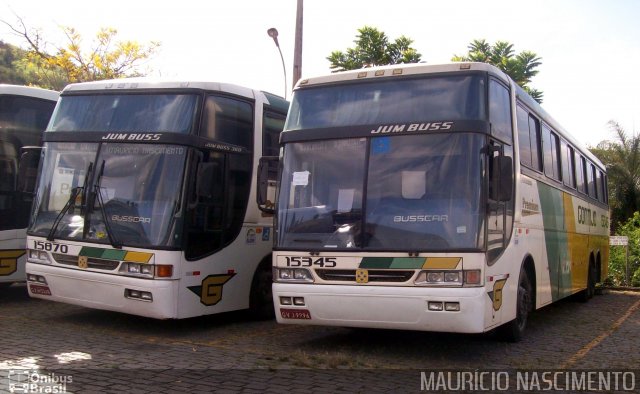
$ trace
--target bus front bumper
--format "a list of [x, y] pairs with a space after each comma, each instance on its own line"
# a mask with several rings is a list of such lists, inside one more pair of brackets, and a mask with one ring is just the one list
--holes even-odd
[[[37, 282], [28, 280], [28, 292], [31, 297], [71, 304], [85, 307], [119, 312], [160, 319], [176, 318], [177, 291], [175, 281], [169, 280], [153, 280], [106, 274], [31, 263], [27, 262], [26, 267], [27, 276], [34, 275], [44, 278], [46, 283]], [[143, 299], [142, 292], [146, 293]]]
[[483, 287], [463, 288], [392, 287], [378, 286], [322, 285], [273, 283], [273, 294], [277, 322], [285, 324], [298, 324], [391, 329], [469, 333], [480, 333], [485, 331], [485, 311], [488, 295]]

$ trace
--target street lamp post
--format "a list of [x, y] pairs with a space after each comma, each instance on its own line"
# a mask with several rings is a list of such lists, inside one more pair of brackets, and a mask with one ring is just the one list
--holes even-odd
[[280, 46], [277, 38], [278, 36], [278, 32], [276, 28], [270, 28], [267, 32], [269, 36], [273, 39], [275, 44], [278, 49], [281, 58], [284, 76], [284, 96], [286, 100], [287, 94], [287, 81], [286, 69], [284, 60]]

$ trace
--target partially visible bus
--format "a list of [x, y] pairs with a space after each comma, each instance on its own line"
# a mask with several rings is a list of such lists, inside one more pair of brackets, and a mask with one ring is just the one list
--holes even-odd
[[[26, 181], [18, 177], [21, 149], [28, 146], [40, 146], [42, 138], [42, 133], [46, 127], [58, 97], [58, 92], [32, 87], [14, 85], [0, 84], [0, 287], [10, 285], [11, 283], [25, 280], [25, 272], [26, 252], [25, 248], [26, 236], [25, 232], [28, 222], [31, 198], [20, 191], [20, 183]], [[32, 178], [36, 176], [35, 172], [31, 174], [25, 174]]]
[[256, 169], [261, 155], [278, 155], [278, 141], [288, 109], [288, 102], [271, 94], [226, 83], [187, 81], [156, 81], [143, 78], [72, 84], [64, 89], [44, 136], [43, 156], [28, 235], [27, 277], [29, 294], [33, 297], [160, 319], [189, 317], [250, 308], [257, 317], [272, 316], [271, 279], [272, 216], [262, 212], [256, 202]]
[[522, 338], [529, 312], [575, 293], [587, 301], [607, 273], [609, 226], [605, 167], [503, 72], [488, 64], [456, 63], [444, 65], [398, 65], [344, 72], [300, 81], [295, 90], [280, 146], [283, 150], [277, 207], [277, 225], [274, 252], [274, 298], [278, 323], [290, 323], [470, 333], [482, 333], [498, 328], [503, 337], [514, 342]]

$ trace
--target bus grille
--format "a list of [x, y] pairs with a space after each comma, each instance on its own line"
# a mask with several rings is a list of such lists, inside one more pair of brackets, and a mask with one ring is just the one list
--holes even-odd
[[[120, 261], [115, 260], [108, 260], [89, 257], [87, 263], [88, 261], [88, 268], [103, 270], [114, 270], [119, 267]], [[56, 261], [56, 262], [65, 265], [78, 266], [78, 256], [74, 256], [62, 254], [55, 254], [51, 254]]]
[[[383, 270], [368, 270], [368, 282], [406, 282], [414, 275], [415, 271]], [[328, 281], [333, 281], [356, 282], [356, 270], [345, 270], [323, 269], [316, 269], [315, 272], [321, 279]]]

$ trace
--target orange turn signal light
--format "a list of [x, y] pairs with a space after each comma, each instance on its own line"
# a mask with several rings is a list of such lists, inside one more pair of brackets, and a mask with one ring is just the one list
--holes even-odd
[[171, 265], [156, 265], [156, 277], [171, 277], [173, 274], [173, 266]]

